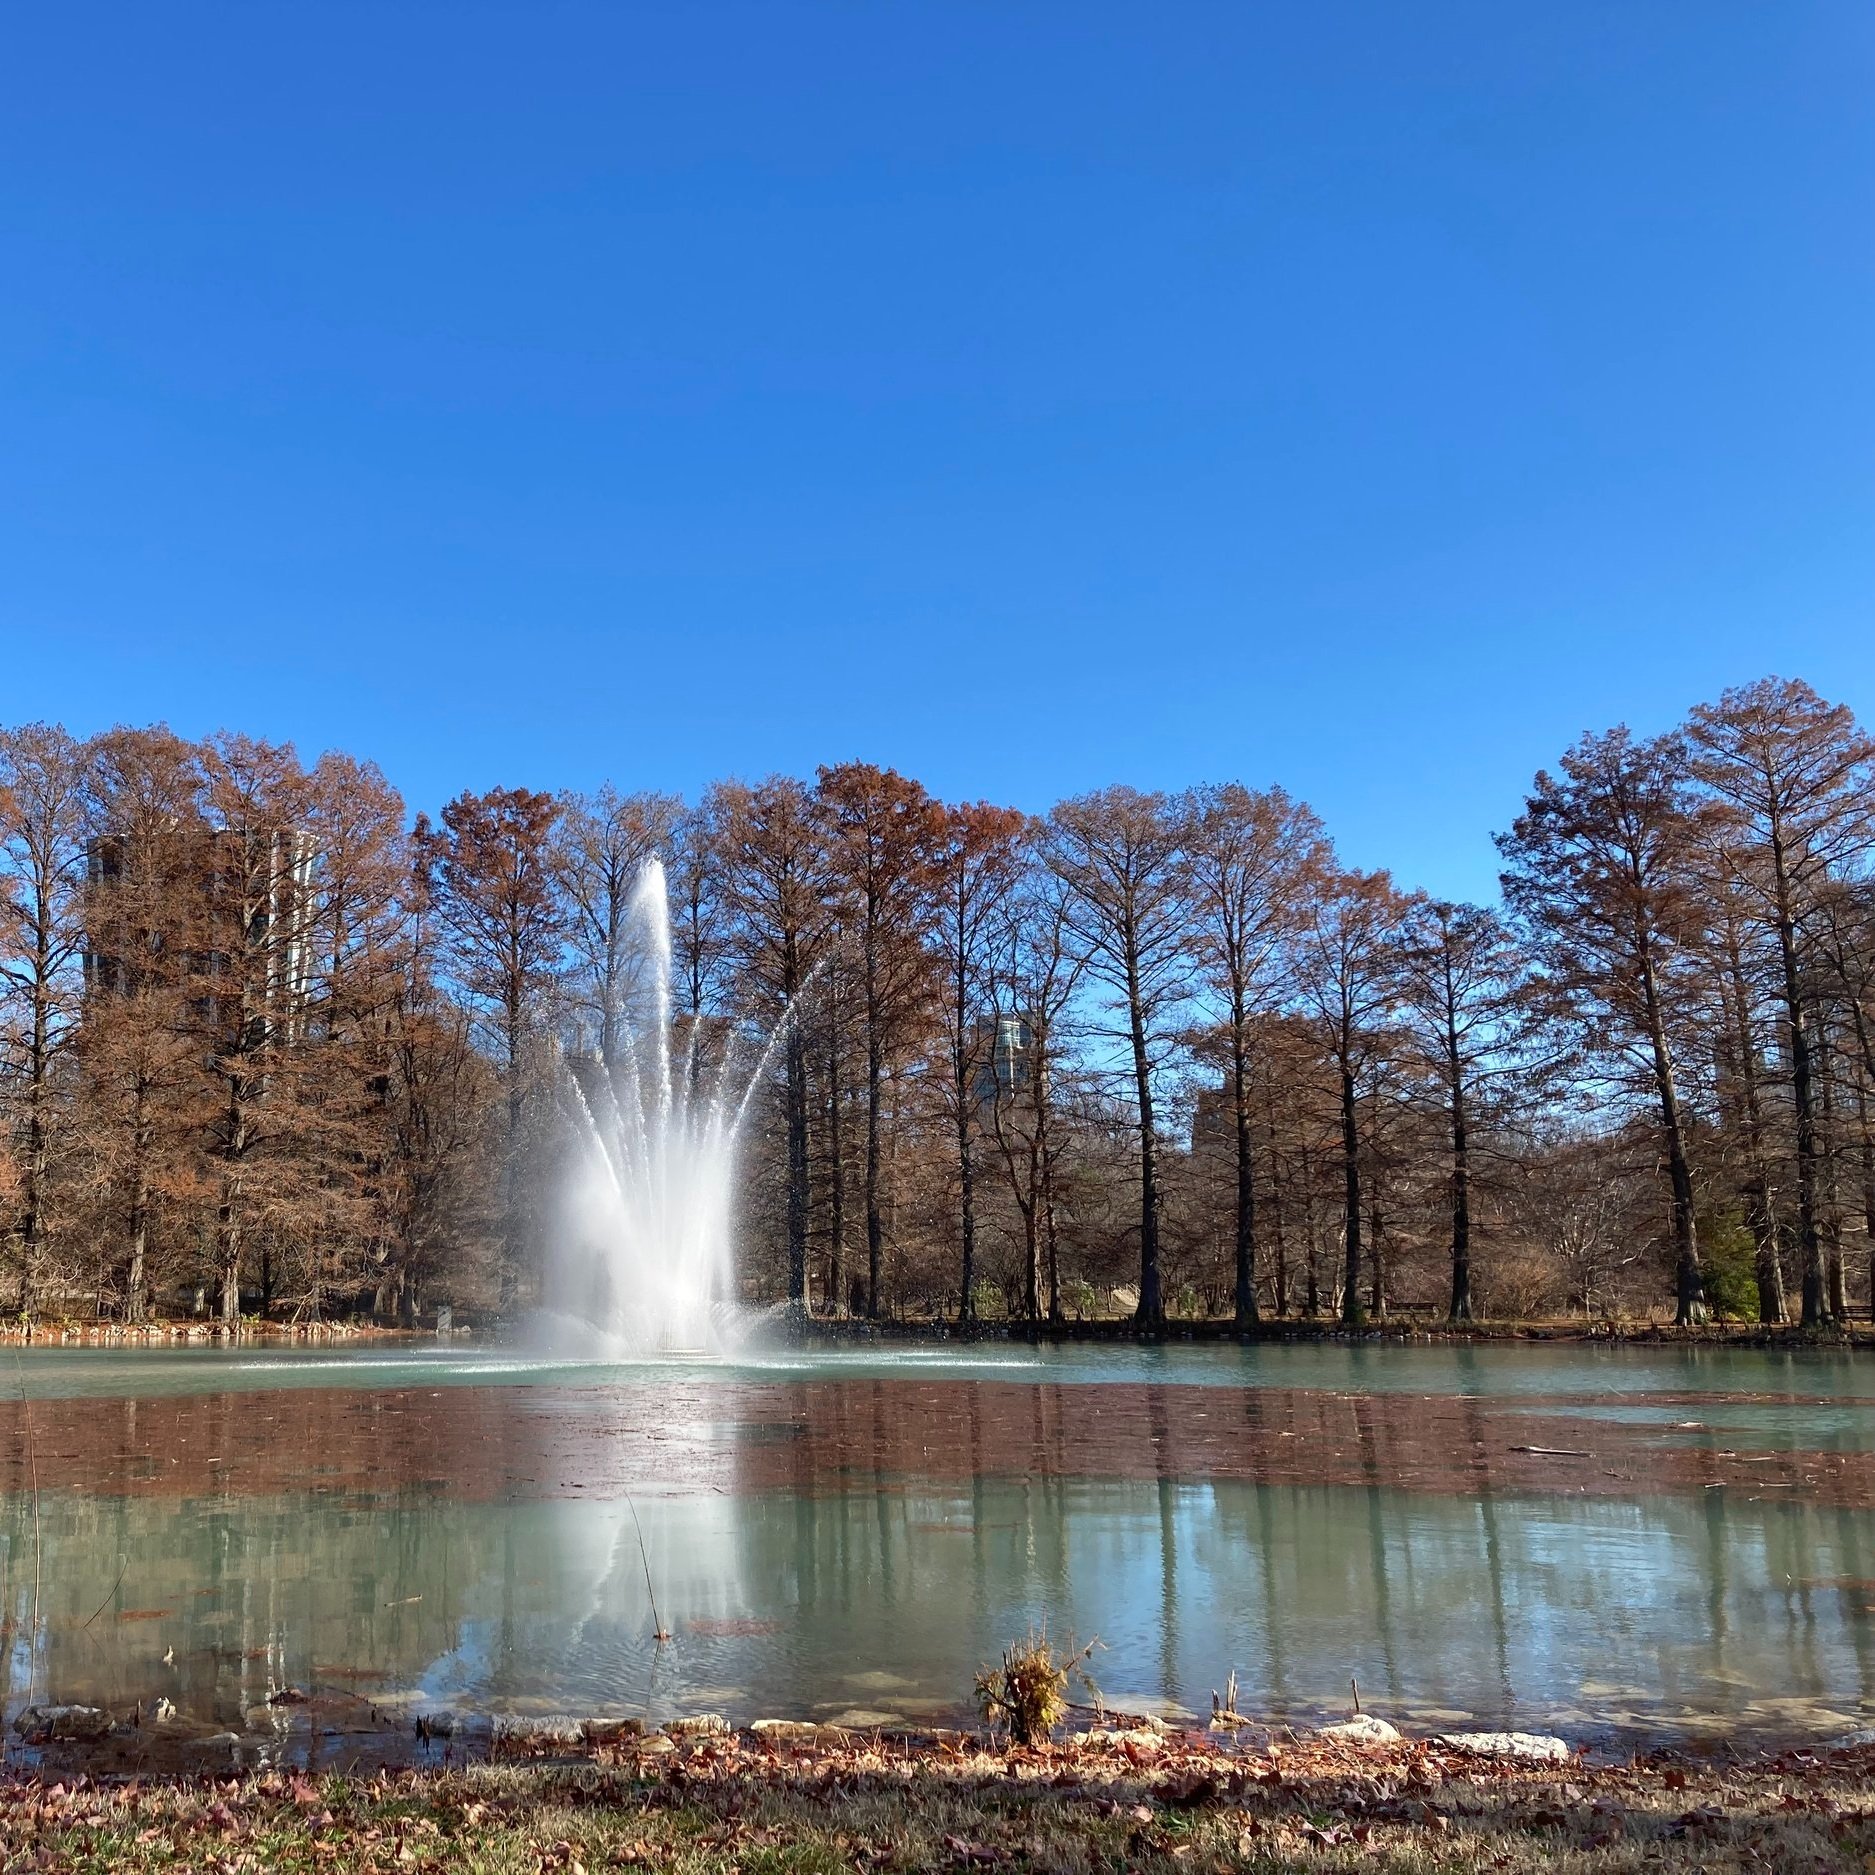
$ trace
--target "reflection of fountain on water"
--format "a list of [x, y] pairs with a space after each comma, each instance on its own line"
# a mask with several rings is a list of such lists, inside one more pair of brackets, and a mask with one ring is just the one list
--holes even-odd
[[673, 1061], [670, 927], [664, 868], [653, 857], [639, 875], [630, 906], [638, 979], [616, 1041], [595, 1056], [569, 1062], [561, 1078], [580, 1150], [563, 1196], [560, 1229], [544, 1270], [543, 1327], [558, 1350], [625, 1355], [729, 1352], [774, 1311], [748, 1312], [736, 1300], [732, 1244], [732, 1213], [737, 1139], [744, 1116], [792, 1016], [786, 1013], [744, 1082], [732, 1090], [733, 1044], [713, 1068], [702, 1057], [698, 1021], [689, 1023], [681, 1059]]

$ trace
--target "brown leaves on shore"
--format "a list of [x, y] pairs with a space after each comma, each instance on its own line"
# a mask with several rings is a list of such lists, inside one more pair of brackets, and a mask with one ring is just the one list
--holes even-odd
[[679, 1865], [703, 1875], [840, 1867], [907, 1875], [916, 1870], [1111, 1868], [1354, 1871], [1502, 1870], [1514, 1875], [1566, 1865], [1576, 1875], [1623, 1875], [1630, 1870], [1854, 1869], [1875, 1853], [1875, 1752], [1801, 1753], [1724, 1766], [1678, 1757], [1618, 1764], [1523, 1765], [1414, 1744], [1375, 1750], [1269, 1736], [1241, 1748], [1200, 1734], [1166, 1734], [1147, 1752], [1132, 1734], [1097, 1732], [1061, 1746], [996, 1752], [972, 1735], [821, 1737], [776, 1742], [732, 1733], [652, 1746], [626, 1734], [592, 1747], [588, 1759], [339, 1777], [306, 1773], [102, 1783], [85, 1777], [0, 1781], [0, 1867], [57, 1870], [343, 1870], [345, 1875], [424, 1875], [458, 1868], [531, 1875]]

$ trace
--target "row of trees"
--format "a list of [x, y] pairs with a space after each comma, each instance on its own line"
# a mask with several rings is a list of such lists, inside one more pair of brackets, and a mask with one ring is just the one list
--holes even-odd
[[897, 772], [859, 763], [712, 789], [694, 806], [662, 794], [467, 793], [415, 823], [374, 766], [225, 735], [192, 745], [158, 727], [79, 739], [45, 724], [0, 733], [0, 1203], [13, 1302], [138, 1319], [158, 1305], [416, 1316], [429, 1304], [524, 1306], [551, 1229], [568, 1051], [615, 1058], [638, 1011], [633, 892], [646, 859], [661, 856], [671, 885], [673, 1025], [699, 1060], [737, 1035], [783, 1034], [744, 1149], [739, 1255], [746, 1291], [832, 1312], [1063, 1315], [1127, 1308], [1149, 1327], [1174, 1314], [1363, 1316], [1414, 1305], [1453, 1315], [1632, 1311], [1669, 1295], [1682, 1322], [1712, 1310], [1816, 1324], [1848, 1315], [1875, 1245], [1875, 743], [1803, 684], [1766, 680], [1701, 707], [1669, 736], [1588, 735], [1537, 781], [1505, 834], [1501, 905], [1442, 903], [1341, 863], [1315, 814], [1277, 789], [1099, 790], [1035, 818], [987, 804], [946, 805]]

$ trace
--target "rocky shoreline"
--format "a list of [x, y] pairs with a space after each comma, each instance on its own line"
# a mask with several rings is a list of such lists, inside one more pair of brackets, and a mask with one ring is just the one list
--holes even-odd
[[[698, 1712], [655, 1721], [630, 1716], [425, 1709], [402, 1714], [364, 1696], [286, 1689], [248, 1712], [240, 1731], [185, 1717], [165, 1698], [119, 1711], [83, 1704], [30, 1704], [11, 1722], [12, 1748], [47, 1766], [125, 1772], [154, 1769], [236, 1773], [278, 1768], [416, 1767], [623, 1752], [645, 1761], [676, 1754], [705, 1741], [737, 1741], [742, 1749], [852, 1749], [864, 1743], [911, 1754], [1002, 1751], [1008, 1742], [998, 1730], [970, 1724], [916, 1726], [769, 1716], [738, 1725], [720, 1712]], [[1139, 1761], [1195, 1750], [1241, 1756], [1323, 1747], [1353, 1753], [1431, 1750], [1465, 1758], [1537, 1766], [1583, 1764], [1663, 1750], [1696, 1758], [1707, 1754], [1667, 1738], [1631, 1740], [1619, 1750], [1541, 1731], [1453, 1729], [1410, 1735], [1371, 1712], [1311, 1726], [1220, 1710], [1206, 1723], [1174, 1724], [1152, 1713], [1081, 1707], [1078, 1718], [1059, 1727], [1053, 1744], [1069, 1750], [1118, 1750]], [[1760, 1749], [1831, 1752], [1875, 1749], [1875, 1728], [1833, 1738], [1761, 1742]], [[1736, 1746], [1727, 1741], [1720, 1750], [1736, 1759]]]

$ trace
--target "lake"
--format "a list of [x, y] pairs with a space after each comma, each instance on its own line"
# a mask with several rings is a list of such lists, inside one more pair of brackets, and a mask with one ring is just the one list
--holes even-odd
[[418, 1713], [804, 1716], [864, 1724], [945, 1722], [966, 1710], [973, 1671], [1033, 1623], [1065, 1642], [1099, 1640], [1093, 1675], [1118, 1706], [1203, 1714], [1234, 1671], [1244, 1712], [1298, 1722], [1346, 1714], [1352, 1678], [1366, 1706], [1410, 1727], [1508, 1724], [1591, 1741], [1833, 1734], [1875, 1721], [1875, 1365], [1847, 1354], [1557, 1345], [1328, 1343], [1172, 1348], [788, 1350], [722, 1363], [571, 1364], [457, 1342], [312, 1351], [26, 1350], [7, 1359], [0, 1442], [8, 1718], [31, 1696], [114, 1706], [170, 1699], [186, 1722], [241, 1732], [306, 1723], [282, 1692], [368, 1727]]

